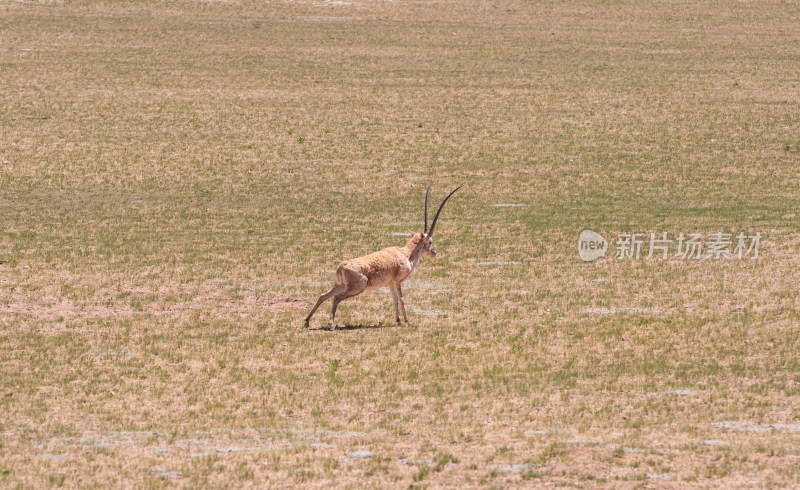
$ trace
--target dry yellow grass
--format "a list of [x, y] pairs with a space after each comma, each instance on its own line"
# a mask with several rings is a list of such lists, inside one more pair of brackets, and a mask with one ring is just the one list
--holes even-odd
[[[799, 108], [800, 17], [795, 3], [778, 1], [646, 2], [250, 2], [0, 2], [0, 487], [452, 486], [471, 487], [788, 487], [800, 485], [800, 306], [798, 302]], [[337, 332], [303, 329], [302, 320], [341, 260], [406, 242], [403, 232], [421, 230], [423, 189], [434, 177], [441, 190], [468, 183], [448, 205], [437, 228], [438, 260], [425, 260], [404, 288], [412, 326], [395, 326], [389, 292], [362, 295], [339, 305]], [[577, 234], [587, 227], [611, 239], [619, 233], [762, 232], [760, 260], [603, 260], [585, 265], [577, 256]]]

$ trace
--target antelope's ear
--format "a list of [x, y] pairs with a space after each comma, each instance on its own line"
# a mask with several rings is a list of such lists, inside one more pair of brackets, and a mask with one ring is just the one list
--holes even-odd
[[411, 237], [417, 236], [416, 235], [416, 233], [412, 231], [408, 230], [407, 231]]

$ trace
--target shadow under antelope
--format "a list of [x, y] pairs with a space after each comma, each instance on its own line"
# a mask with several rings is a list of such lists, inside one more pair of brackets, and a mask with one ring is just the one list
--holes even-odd
[[402, 309], [404, 321], [408, 324], [401, 285], [416, 269], [422, 256], [434, 258], [438, 253], [433, 244], [432, 237], [439, 215], [446, 202], [462, 185], [453, 190], [442, 202], [428, 230], [428, 195], [433, 182], [431, 182], [426, 192], [424, 217], [425, 225], [423, 233], [414, 234], [404, 247], [392, 247], [361, 257], [343, 262], [337, 267], [334, 286], [320, 297], [305, 319], [304, 324], [308, 328], [310, 319], [321, 304], [328, 299], [333, 297], [329, 323], [331, 330], [335, 329], [334, 319], [338, 304], [345, 299], [358, 295], [365, 291], [385, 287], [390, 289], [394, 302], [396, 321], [400, 323], [398, 303]]

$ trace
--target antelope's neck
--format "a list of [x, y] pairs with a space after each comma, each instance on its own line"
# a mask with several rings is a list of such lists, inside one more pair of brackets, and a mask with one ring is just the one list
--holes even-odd
[[415, 270], [421, 258], [422, 254], [423, 246], [418, 246], [420, 247], [415, 248], [409, 256], [409, 260], [412, 267], [412, 271]]
[[421, 239], [417, 239], [416, 237], [410, 240], [404, 248], [405, 255], [407, 256], [412, 268], [412, 272], [415, 270], [421, 258], [423, 251], [424, 245]]

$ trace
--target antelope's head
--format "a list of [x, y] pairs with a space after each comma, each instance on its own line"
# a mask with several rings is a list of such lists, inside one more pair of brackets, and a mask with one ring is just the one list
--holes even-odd
[[444, 200], [437, 211], [429, 230], [428, 225], [428, 200], [429, 192], [433, 182], [431, 182], [426, 192], [424, 217], [425, 219], [425, 226], [423, 234], [418, 235], [423, 244], [423, 255], [429, 258], [435, 258], [438, 252], [434, 246], [432, 237], [440, 212], [449, 198], [458, 190], [463, 186], [460, 186], [453, 190]]

